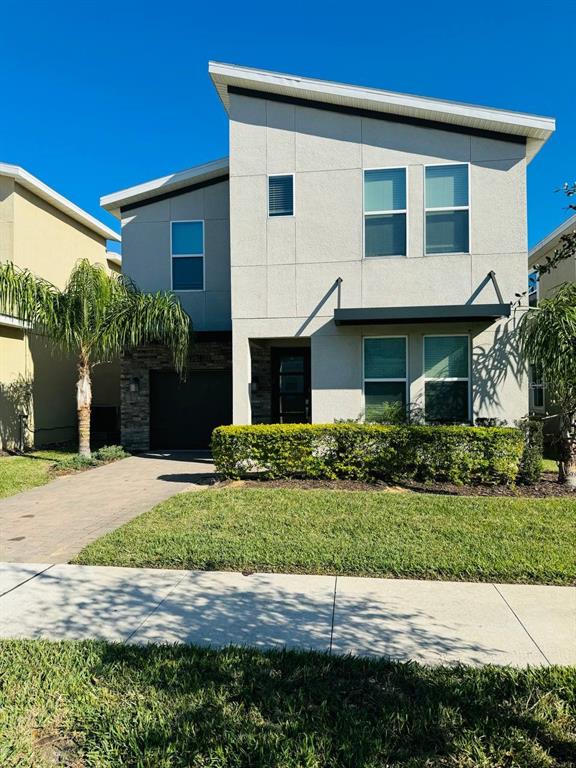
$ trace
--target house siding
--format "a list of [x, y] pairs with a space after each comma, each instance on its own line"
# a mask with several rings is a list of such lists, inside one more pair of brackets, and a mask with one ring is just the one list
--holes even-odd
[[[251, 360], [249, 339], [276, 338], [310, 338], [312, 379], [312, 421], [332, 421], [337, 417], [356, 418], [362, 413], [362, 335], [410, 335], [410, 401], [417, 402], [423, 395], [421, 340], [425, 333], [470, 333], [473, 348], [474, 416], [498, 418], [511, 422], [527, 413], [527, 384], [514, 342], [515, 318], [485, 327], [478, 324], [451, 324], [443, 330], [435, 326], [336, 328], [332, 315], [339, 299], [342, 307], [357, 307], [492, 303], [497, 300], [492, 283], [484, 278], [494, 269], [505, 302], [515, 301], [515, 294], [525, 290], [526, 258], [526, 148], [521, 144], [449, 132], [230, 94], [230, 211], [235, 423], [249, 423], [254, 417], [250, 401]], [[466, 255], [424, 256], [424, 165], [470, 162], [470, 253]], [[363, 168], [406, 166], [407, 170], [408, 246], [406, 258], [363, 258]], [[267, 216], [267, 174], [295, 173], [295, 216], [273, 218]], [[343, 279], [338, 292], [337, 278]]]

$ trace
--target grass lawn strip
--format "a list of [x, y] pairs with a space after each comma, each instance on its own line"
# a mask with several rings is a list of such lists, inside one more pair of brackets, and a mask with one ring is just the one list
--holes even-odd
[[269, 572], [331, 574], [520, 583], [573, 584], [576, 574], [576, 502], [571, 499], [534, 499], [459, 497], [406, 493], [400, 494], [314, 490], [256, 489], [215, 489], [178, 495], [85, 548], [74, 561], [83, 564], [218, 570], [253, 570]]
[[73, 452], [62, 450], [39, 451], [23, 456], [0, 456], [0, 499], [47, 483], [51, 478], [51, 472], [58, 462], [69, 458]]
[[576, 669], [555, 667], [537, 669], [438, 667], [299, 652], [268, 652], [231, 648], [219, 651], [182, 646], [128, 646], [91, 642], [1, 641], [0, 646], [2, 668], [0, 764], [5, 768], [44, 768], [58, 764], [70, 766], [164, 768], [204, 767], [221, 768], [379, 768], [388, 765], [398, 768], [499, 768], [503, 766], [530, 768], [567, 768], [576, 764]]

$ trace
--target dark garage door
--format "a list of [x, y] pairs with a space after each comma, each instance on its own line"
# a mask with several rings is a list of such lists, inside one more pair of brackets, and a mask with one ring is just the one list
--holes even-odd
[[232, 409], [232, 386], [231, 373], [224, 371], [189, 371], [185, 382], [181, 382], [177, 374], [168, 372], [158, 372], [150, 371], [150, 440], [151, 448], [208, 448], [212, 431], [217, 426], [231, 423]]

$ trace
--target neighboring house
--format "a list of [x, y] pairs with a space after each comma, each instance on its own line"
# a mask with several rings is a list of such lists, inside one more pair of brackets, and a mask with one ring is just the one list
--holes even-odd
[[[19, 166], [0, 163], [0, 262], [11, 261], [20, 267], [28, 269], [59, 287], [64, 287], [72, 268], [78, 259], [85, 258], [115, 271], [119, 270], [119, 256], [106, 251], [106, 240], [120, 241], [120, 236]], [[31, 333], [15, 318], [0, 315], [0, 448], [7, 449], [23, 444], [39, 446], [70, 441], [76, 437], [76, 369], [74, 360], [53, 350], [42, 337]], [[119, 367], [117, 362], [95, 369], [94, 382], [95, 427], [111, 423], [119, 405]]]
[[230, 157], [105, 196], [101, 204], [122, 220], [123, 269], [144, 290], [174, 290], [193, 321], [196, 334], [187, 381], [180, 385], [165, 351], [149, 346], [123, 360], [121, 393], [123, 442], [133, 448], [207, 446], [211, 429], [219, 423], [330, 422], [342, 418], [379, 418], [389, 405], [420, 408], [428, 422], [472, 423], [482, 418], [513, 422], [527, 413], [527, 378], [518, 354], [511, 301], [526, 288], [526, 166], [555, 129], [554, 119], [214, 63], [208, 69], [230, 121]]
[[[576, 213], [565, 222], [544, 238], [530, 250], [528, 258], [529, 272], [529, 302], [531, 306], [536, 306], [539, 300], [551, 296], [559, 285], [566, 282], [576, 282], [576, 254], [560, 262], [549, 272], [539, 276], [534, 269], [536, 265], [545, 265], [547, 257], [553, 256], [554, 252], [561, 244], [561, 236], [576, 232]], [[531, 366], [530, 375], [530, 412], [537, 415], [553, 412], [553, 407], [546, 394], [544, 382], [538, 371]], [[546, 431], [554, 431], [558, 425], [554, 419], [546, 422]]]

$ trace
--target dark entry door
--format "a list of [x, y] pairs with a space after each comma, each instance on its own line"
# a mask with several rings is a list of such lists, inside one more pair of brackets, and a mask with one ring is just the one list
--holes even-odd
[[209, 448], [212, 430], [217, 426], [232, 423], [232, 384], [231, 373], [227, 371], [189, 371], [185, 383], [175, 373], [150, 371], [150, 448]]
[[277, 423], [305, 423], [310, 422], [311, 387], [310, 382], [310, 348], [272, 348], [272, 412], [273, 420]]

